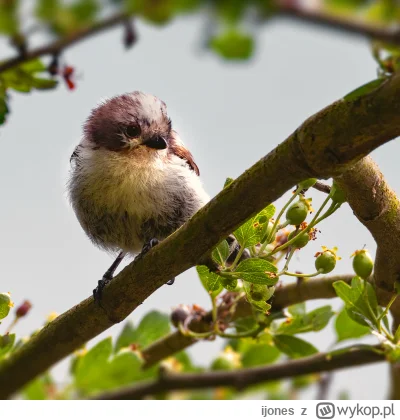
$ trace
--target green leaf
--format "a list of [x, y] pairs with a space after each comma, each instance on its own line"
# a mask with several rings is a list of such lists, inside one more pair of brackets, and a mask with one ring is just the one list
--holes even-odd
[[252, 56], [254, 49], [254, 39], [250, 34], [242, 32], [238, 29], [229, 29], [224, 32], [210, 39], [210, 47], [217, 53], [224, 58], [230, 60], [247, 60]]
[[256, 328], [258, 324], [257, 323], [253, 316], [246, 316], [248, 317], [239, 318], [235, 320], [234, 325], [237, 332], [240, 333], [250, 331]]
[[398, 343], [400, 340], [400, 324], [397, 328], [396, 332], [394, 336], [395, 343]]
[[255, 301], [251, 300], [249, 302], [255, 310], [259, 311], [265, 314], [271, 309], [271, 305], [263, 301]]
[[336, 319], [335, 324], [335, 328], [337, 336], [337, 341], [339, 342], [344, 340], [357, 338], [361, 337], [370, 333], [370, 329], [354, 321], [348, 314], [346, 308], [344, 308], [339, 314]]
[[36, 8], [35, 12], [37, 17], [40, 19], [49, 21], [53, 19], [57, 12], [60, 7], [60, 0], [37, 0]]
[[110, 336], [98, 343], [93, 347], [83, 356], [78, 359], [74, 371], [75, 381], [78, 388], [86, 389], [88, 383], [94, 382], [101, 376], [101, 372], [111, 355], [112, 351], [112, 341]]
[[6, 99], [6, 97], [5, 92], [2, 96], [0, 93], [0, 125], [4, 124], [4, 123], [6, 120], [7, 115], [9, 112], [9, 108]]
[[115, 350], [116, 352], [120, 350], [122, 348], [127, 347], [133, 343], [137, 343], [138, 339], [138, 336], [133, 324], [129, 320], [124, 326], [120, 334], [117, 339], [115, 346]]
[[355, 100], [372, 92], [378, 88], [380, 86], [388, 79], [385, 78], [380, 78], [369, 82], [363, 85], [344, 96], [343, 100], [347, 101], [351, 101]]
[[40, 90], [45, 90], [52, 89], [56, 87], [58, 83], [58, 81], [54, 79], [48, 79], [40, 78], [34, 77], [36, 78], [32, 78], [31, 85], [32, 87], [37, 89]]
[[171, 329], [169, 317], [167, 314], [162, 313], [158, 311], [151, 311], [143, 317], [139, 325], [136, 330], [138, 343], [140, 344], [141, 348], [143, 348], [166, 335], [170, 332]]
[[6, 354], [10, 352], [14, 344], [15, 340], [15, 334], [6, 334], [2, 336], [0, 336], [0, 359], [4, 357]]
[[4, 0], [0, 2], [0, 33], [8, 35], [14, 35], [18, 33], [19, 27], [18, 10], [18, 6], [19, 2], [17, 0], [11, 1], [4, 1]]
[[72, 4], [69, 9], [77, 22], [86, 24], [93, 22], [96, 16], [99, 9], [99, 6], [96, 0], [79, 0]]
[[287, 355], [292, 358], [298, 358], [302, 357], [311, 356], [319, 351], [311, 344], [295, 336], [279, 334], [273, 337], [274, 342], [278, 349]]
[[257, 258], [250, 258], [245, 260], [244, 260], [238, 265], [236, 269], [232, 274], [235, 276], [251, 283], [261, 284], [265, 284], [271, 286], [275, 285], [279, 279], [276, 275], [277, 269], [273, 264], [265, 260]]
[[[338, 296], [345, 302], [348, 315], [355, 321], [365, 326], [369, 326], [376, 329], [376, 322], [374, 318], [378, 316], [382, 312], [378, 305], [375, 292], [372, 286], [367, 282], [365, 282], [356, 276], [352, 279], [351, 286], [342, 281], [336, 282], [333, 285]], [[366, 293], [364, 293], [364, 286], [366, 289]]]
[[25, 399], [32, 400], [47, 400], [48, 398], [47, 388], [49, 384], [49, 380], [44, 376], [40, 376], [27, 384], [23, 389], [22, 393]]
[[289, 306], [287, 309], [289, 314], [291, 314], [293, 317], [305, 315], [306, 313], [306, 306], [305, 302], [302, 302], [297, 304]]
[[261, 343], [257, 343], [250, 346], [246, 351], [242, 353], [241, 361], [244, 368], [265, 365], [271, 363], [277, 360], [280, 356], [280, 352], [277, 347]]
[[233, 178], [228, 178], [230, 177], [226, 178], [224, 185], [223, 189], [224, 188], [225, 188], [229, 186], [234, 180]]
[[274, 214], [276, 210], [275, 206], [271, 204], [264, 209], [255, 216], [251, 218], [247, 221], [234, 232], [234, 235], [240, 245], [245, 248], [257, 244], [261, 241], [265, 234], [268, 228], [268, 224], [269, 220]]
[[323, 307], [316, 309], [312, 311], [307, 314], [294, 316], [293, 318], [289, 318], [280, 324], [279, 328], [277, 329], [276, 333], [281, 334], [295, 334], [308, 332], [313, 331], [319, 331], [323, 329], [329, 322], [329, 321], [334, 314], [332, 310], [331, 306], [323, 306]]
[[215, 262], [221, 266], [225, 266], [225, 262], [227, 259], [229, 255], [230, 251], [228, 243], [225, 239], [213, 250], [212, 255], [212, 257]]
[[47, 68], [44, 64], [40, 59], [34, 59], [27, 62], [21, 64], [20, 67], [24, 72], [32, 73], [43, 72], [47, 70]]
[[207, 266], [197, 266], [196, 269], [203, 286], [208, 293], [213, 297], [217, 296], [221, 292], [223, 288], [221, 281], [224, 279], [215, 273], [210, 271]]

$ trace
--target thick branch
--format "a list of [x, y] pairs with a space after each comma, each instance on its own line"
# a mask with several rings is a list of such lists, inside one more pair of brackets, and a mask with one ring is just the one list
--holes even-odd
[[372, 234], [377, 244], [377, 248], [374, 272], [374, 278], [376, 285], [380, 288], [393, 292], [395, 283], [400, 280], [400, 201], [387, 183], [375, 162], [370, 157], [366, 157], [335, 179], [345, 192], [349, 203], [355, 215]]
[[185, 390], [225, 386], [233, 388], [240, 391], [251, 385], [309, 374], [319, 372], [330, 371], [372, 363], [381, 362], [385, 360], [384, 356], [362, 346], [343, 349], [329, 353], [323, 353], [313, 356], [289, 361], [284, 363], [234, 371], [220, 371], [190, 374], [167, 374], [156, 381], [146, 382], [116, 391], [103, 394], [96, 399], [116, 400], [131, 399], [139, 399], [162, 392], [169, 392], [175, 390]]
[[380, 26], [372, 25], [362, 20], [353, 14], [351, 14], [347, 17], [334, 15], [323, 11], [318, 7], [313, 8], [301, 6], [297, 2], [281, 0], [276, 0], [276, 4], [278, 15], [281, 15], [316, 25], [322, 27], [328, 27], [332, 29], [348, 33], [365, 36], [377, 40], [394, 44], [400, 44], [400, 27], [390, 27], [387, 23]]
[[[395, 193], [390, 187], [376, 164], [370, 157], [366, 157], [335, 179], [345, 192], [349, 203], [354, 213], [361, 222], [372, 234], [377, 244], [374, 272], [373, 278], [376, 285], [379, 300], [387, 303], [394, 292], [395, 284], [400, 281], [400, 201]], [[391, 384], [391, 399], [400, 399], [400, 369], [398, 365], [392, 365], [391, 370], [392, 379]], [[394, 321], [394, 331], [400, 323], [400, 300], [396, 299], [391, 309]]]
[[0, 398], [7, 397], [37, 375], [43, 372], [86, 342], [129, 315], [133, 310], [167, 281], [200, 262], [209, 251], [247, 219], [261, 210], [299, 182], [309, 177], [326, 178], [337, 175], [376, 148], [400, 134], [400, 74], [395, 74], [368, 95], [349, 101], [340, 100], [311, 117], [285, 141], [243, 174], [214, 198], [187, 223], [150, 251], [145, 257], [130, 264], [104, 289], [103, 308], [96, 305], [91, 297], [66, 312], [45, 327], [0, 365]]
[[69, 47], [94, 35], [101, 33], [123, 22], [130, 17], [128, 13], [119, 13], [96, 23], [89, 27], [77, 31], [71, 34], [57, 40], [56, 41], [30, 51], [22, 55], [20, 54], [4, 61], [0, 65], [0, 73], [10, 69], [28, 61], [47, 55], [57, 55]]
[[[341, 280], [349, 283], [354, 275], [347, 274], [334, 276], [322, 277], [290, 284], [277, 288], [271, 301], [272, 307], [272, 311], [275, 312], [291, 305], [309, 300], [335, 298], [336, 294], [332, 285], [335, 282]], [[141, 351], [144, 361], [144, 368], [150, 367], [162, 360], [190, 346], [199, 341], [189, 337], [182, 335], [178, 330], [149, 345]], [[209, 318], [209, 313], [205, 317], [198, 319], [193, 319], [189, 326], [190, 330], [197, 332], [203, 332], [210, 329]], [[252, 316], [252, 311], [251, 306], [243, 299], [236, 307], [235, 311], [231, 316], [232, 321], [239, 317]], [[223, 312], [223, 306], [219, 312]]]

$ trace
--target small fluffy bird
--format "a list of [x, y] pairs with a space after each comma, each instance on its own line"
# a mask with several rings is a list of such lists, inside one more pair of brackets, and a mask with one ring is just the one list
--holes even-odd
[[93, 110], [84, 125], [84, 136], [71, 157], [71, 174], [68, 185], [69, 198], [80, 224], [93, 243], [105, 250], [119, 253], [117, 259], [105, 274], [94, 291], [94, 299], [101, 300], [101, 292], [107, 282], [111, 280], [115, 270], [126, 254], [141, 255], [157, 243], [171, 234], [208, 202], [209, 198], [205, 191], [199, 178], [199, 170], [191, 154], [172, 127], [172, 123], [168, 116], [165, 103], [154, 96], [137, 91], [110, 98]]

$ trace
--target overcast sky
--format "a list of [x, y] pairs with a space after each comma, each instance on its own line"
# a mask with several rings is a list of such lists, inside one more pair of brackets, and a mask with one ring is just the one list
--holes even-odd
[[[140, 42], [127, 53], [121, 45], [121, 30], [117, 29], [70, 49], [65, 56], [68, 63], [76, 67], [79, 76], [77, 91], [69, 92], [62, 86], [53, 92], [36, 92], [31, 95], [13, 94], [9, 121], [0, 131], [1, 204], [0, 211], [1, 259], [0, 291], [10, 291], [16, 304], [27, 298], [35, 305], [28, 318], [15, 329], [19, 335], [28, 334], [41, 324], [50, 311], [61, 313], [88, 296], [111, 262], [111, 257], [94, 247], [85, 236], [65, 198], [65, 188], [69, 165], [69, 157], [80, 138], [82, 123], [101, 98], [136, 90], [152, 93], [166, 102], [173, 124], [194, 155], [206, 189], [212, 196], [219, 192], [226, 177], [236, 177], [282, 141], [306, 118], [360, 85], [376, 77], [376, 66], [371, 57], [367, 41], [286, 21], [273, 22], [259, 31], [257, 53], [251, 61], [238, 64], [227, 63], [201, 48], [203, 21], [199, 18], [184, 18], [163, 29], [139, 24]], [[337, 266], [336, 273], [351, 272], [350, 253], [366, 244], [372, 252], [376, 251], [372, 239], [345, 204], [338, 213], [322, 226], [319, 239], [295, 259], [291, 268], [309, 272], [313, 270], [313, 255], [321, 245], [338, 246], [342, 259]], [[209, 308], [209, 301], [193, 269], [179, 276], [173, 287], [162, 287], [140, 306], [129, 318], [136, 322], [145, 313], [154, 308], [168, 312], [179, 303], [197, 303]], [[349, 391], [352, 398], [384, 398], [388, 384], [387, 365], [378, 365], [348, 370], [335, 376], [331, 394], [334, 399], [342, 389]], [[398, 164], [394, 158], [400, 151], [398, 142], [391, 142], [372, 154], [396, 191], [400, 190]], [[195, 344], [189, 351], [198, 363], [207, 364], [216, 353], [220, 342]], [[334, 341], [331, 325], [321, 333], [306, 335], [322, 352]], [[56, 369], [57, 379], [65, 376], [65, 362]], [[8, 56], [11, 51], [3, 43], [0, 48], [0, 57]], [[115, 336], [122, 326], [117, 325], [104, 334]], [[320, 194], [312, 193], [315, 203], [320, 202]], [[309, 307], [321, 306], [324, 302], [313, 302]], [[341, 306], [337, 299], [330, 302], [337, 308]]]

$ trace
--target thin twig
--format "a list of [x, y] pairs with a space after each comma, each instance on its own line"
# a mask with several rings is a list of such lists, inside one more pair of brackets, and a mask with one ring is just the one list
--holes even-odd
[[318, 8], [311, 9], [300, 6], [296, 2], [281, 0], [275, 0], [278, 15], [284, 16], [320, 26], [323, 27], [328, 27], [334, 30], [365, 36], [369, 38], [374, 39], [393, 44], [400, 44], [400, 26], [391, 27], [386, 24], [385, 26], [375, 26], [363, 21], [352, 14], [348, 17], [338, 16], [322, 11]]
[[23, 55], [18, 55], [3, 61], [0, 65], [0, 73], [26, 62], [45, 55], [57, 55], [69, 47], [92, 36], [105, 31], [129, 19], [130, 15], [126, 13], [119, 13], [94, 24], [91, 26], [77, 31], [73, 33], [44, 46], [28, 51]]
[[[314, 373], [334, 370], [385, 361], [385, 356], [363, 346], [355, 346], [328, 353], [322, 353], [312, 356], [273, 365], [232, 371], [218, 371], [202, 373], [172, 374], [167, 374], [154, 381], [145, 382], [115, 391], [98, 395], [95, 399], [113, 400], [132, 399], [141, 399], [147, 396], [155, 395], [161, 392], [168, 392], [176, 390], [186, 390], [225, 386], [241, 391], [251, 385]], [[381, 350], [378, 345], [373, 350]]]
[[[350, 284], [353, 274], [344, 274], [346, 275], [323, 276], [305, 281], [288, 284], [277, 288], [270, 302], [272, 305], [272, 311], [275, 313], [291, 305], [302, 302], [315, 299], [327, 299], [337, 297], [333, 287], [333, 283], [340, 280]], [[144, 361], [144, 367], [149, 368], [164, 359], [177, 353], [194, 344], [199, 341], [181, 334], [178, 330], [164, 337], [145, 348], [141, 351]], [[243, 297], [236, 303], [234, 312], [229, 314], [231, 322], [238, 318], [252, 315], [252, 307]], [[193, 319], [189, 325], [190, 330], [198, 332], [204, 332], [210, 329], [210, 325], [209, 321], [211, 314], [209, 311], [204, 317]], [[224, 312], [223, 308], [217, 312]]]

